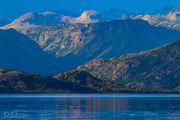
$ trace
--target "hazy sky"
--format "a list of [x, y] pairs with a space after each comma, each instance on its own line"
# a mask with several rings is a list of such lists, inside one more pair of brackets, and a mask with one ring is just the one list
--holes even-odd
[[149, 12], [154, 11], [161, 8], [165, 6], [176, 5], [180, 5], [180, 0], [0, 0], [0, 19], [13, 19], [25, 13], [25, 12], [36, 11], [44, 11], [59, 10], [63, 9], [76, 12], [80, 12], [86, 9], [93, 9], [99, 11], [103, 11], [113, 7], [117, 7], [121, 9], [130, 11], [131, 12]]

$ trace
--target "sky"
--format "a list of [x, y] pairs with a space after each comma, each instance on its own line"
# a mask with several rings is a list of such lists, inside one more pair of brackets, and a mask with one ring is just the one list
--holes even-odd
[[125, 10], [136, 13], [145, 12], [150, 12], [155, 11], [162, 8], [166, 6], [176, 5], [180, 5], [180, 0], [0, 0], [0, 19], [3, 19], [12, 20], [18, 17], [27, 12], [32, 12], [32, 11], [36, 12], [43, 11], [48, 11], [63, 10], [61, 9], [79, 13], [83, 11], [84, 10], [89, 10], [93, 9], [99, 12], [101, 12], [107, 10], [111, 8], [119, 8], [123, 10]]

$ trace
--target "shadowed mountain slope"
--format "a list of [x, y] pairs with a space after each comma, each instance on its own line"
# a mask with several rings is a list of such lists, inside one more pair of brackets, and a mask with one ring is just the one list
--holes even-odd
[[60, 67], [58, 64], [58, 63], [55, 58], [51, 56], [44, 53], [38, 45], [38, 44], [33, 41], [29, 39], [25, 36], [12, 29], [8, 29], [10, 30], [0, 30], [0, 66], [2, 67], [20, 70], [23, 71], [36, 73], [47, 74], [53, 74], [58, 72], [59, 70], [60, 72]]

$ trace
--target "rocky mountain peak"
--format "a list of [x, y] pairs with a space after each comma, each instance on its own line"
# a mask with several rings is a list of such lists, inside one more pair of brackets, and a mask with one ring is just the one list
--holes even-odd
[[85, 19], [86, 18], [91, 18], [89, 17], [93, 16], [97, 14], [97, 12], [93, 10], [88, 10], [84, 11], [80, 17], [81, 17]]
[[97, 13], [96, 11], [92, 10], [86, 10], [88, 11], [84, 11], [81, 15], [80, 17], [76, 18], [74, 22], [77, 23], [86, 23], [84, 24], [89, 23], [94, 23], [98, 21], [95, 17], [96, 17]]

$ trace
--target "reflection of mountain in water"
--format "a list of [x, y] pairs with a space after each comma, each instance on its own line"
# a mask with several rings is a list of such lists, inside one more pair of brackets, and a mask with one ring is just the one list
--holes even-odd
[[[51, 95], [51, 94], [43, 96], [44, 95], [27, 95], [15, 95], [14, 96], [10, 95], [4, 95], [0, 95], [0, 102], [0, 113], [3, 113], [4, 110], [10, 111], [13, 110], [18, 112], [16, 113], [24, 119], [28, 118], [32, 118], [37, 119], [42, 118], [43, 120], [48, 119], [59, 120], [70, 120], [74, 119], [83, 120], [118, 120], [135, 119], [142, 120], [151, 118], [152, 119], [157, 119], [160, 114], [162, 119], [171, 118], [177, 119], [179, 117], [180, 107], [179, 103], [180, 99], [179, 95], [175, 95], [165, 94], [167, 95], [159, 94], [119, 94], [110, 94], [76, 95]], [[25, 97], [28, 96], [28, 100], [27, 97]]]

